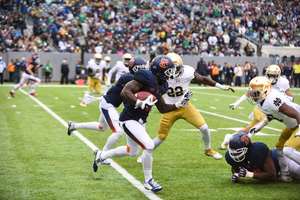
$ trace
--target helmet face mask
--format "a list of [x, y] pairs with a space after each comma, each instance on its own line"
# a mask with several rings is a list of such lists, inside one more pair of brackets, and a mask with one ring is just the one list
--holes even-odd
[[250, 104], [255, 105], [255, 103], [259, 103], [263, 101], [271, 91], [271, 84], [270, 80], [265, 77], [259, 76], [254, 78], [250, 81], [247, 91], [248, 100]]
[[271, 65], [267, 68], [266, 73], [267, 77], [271, 82], [271, 84], [276, 84], [281, 74], [281, 70], [279, 66], [277, 65]]
[[174, 53], [168, 53], [166, 56], [170, 58], [173, 62], [175, 66], [175, 69], [172, 71], [174, 72], [172, 76], [170, 77], [172, 80], [173, 81], [179, 76], [182, 74], [183, 70], [183, 62], [181, 58], [178, 54]]
[[174, 76], [174, 64], [172, 60], [169, 57], [165, 56], [159, 56], [155, 58], [154, 58], [150, 65], [150, 71], [155, 75], [162, 81], [160, 82], [164, 82], [173, 76]]
[[230, 157], [236, 162], [240, 162], [244, 161], [248, 153], [250, 152], [252, 145], [251, 141], [249, 137], [246, 133], [240, 132], [233, 134], [231, 138], [230, 139], [228, 149]]

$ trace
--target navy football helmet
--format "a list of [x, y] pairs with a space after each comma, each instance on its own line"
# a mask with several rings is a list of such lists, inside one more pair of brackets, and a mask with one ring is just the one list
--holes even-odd
[[40, 62], [40, 58], [38, 54], [36, 53], [32, 53], [32, 58], [31, 56], [32, 60], [33, 61], [35, 61], [38, 65]]
[[134, 57], [136, 58], [132, 58], [129, 62], [129, 65], [128, 65], [130, 73], [133, 74], [140, 70], [141, 69], [146, 69], [146, 65], [147, 63], [143, 58], [139, 57]]
[[169, 57], [165, 56], [157, 56], [159, 57], [155, 57], [150, 64], [150, 70], [154, 75], [158, 76], [159, 79], [164, 82], [165, 81], [169, 79], [169, 78], [173, 76], [174, 72], [174, 64], [172, 60]]
[[246, 158], [246, 154], [250, 152], [252, 145], [250, 138], [246, 133], [242, 132], [238, 132], [238, 133], [233, 134], [231, 138], [230, 139], [228, 148], [230, 157], [235, 161], [237, 162], [241, 162]]

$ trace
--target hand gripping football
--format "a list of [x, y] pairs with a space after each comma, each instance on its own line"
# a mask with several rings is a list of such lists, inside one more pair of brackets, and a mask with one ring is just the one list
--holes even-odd
[[138, 99], [142, 101], [144, 101], [151, 95], [154, 97], [150, 99], [152, 103], [153, 102], [156, 100], [156, 97], [149, 92], [145, 91], [140, 91], [135, 94], [135, 95], [137, 98]]

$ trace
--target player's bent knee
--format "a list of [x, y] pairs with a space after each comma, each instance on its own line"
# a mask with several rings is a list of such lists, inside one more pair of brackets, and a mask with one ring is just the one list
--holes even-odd
[[130, 149], [129, 154], [129, 156], [134, 157], [138, 156], [139, 152], [140, 149], [134, 150]]
[[294, 148], [292, 147], [287, 146], [283, 148], [283, 154], [289, 158], [292, 158], [292, 156]]

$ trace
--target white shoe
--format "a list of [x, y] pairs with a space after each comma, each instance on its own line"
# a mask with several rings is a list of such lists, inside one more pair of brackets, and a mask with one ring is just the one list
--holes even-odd
[[138, 163], [142, 163], [142, 155], [139, 157], [138, 157], [137, 161]]
[[88, 106], [84, 103], [86, 102], [80, 102], [80, 106], [84, 107]]
[[105, 159], [100, 163], [105, 165], [109, 165], [112, 164]]
[[226, 134], [223, 142], [221, 145], [221, 149], [224, 150], [225, 150], [227, 146], [229, 143], [230, 137], [231, 139], [232, 134]]
[[98, 149], [97, 149], [94, 151], [95, 159], [93, 163], [93, 168], [94, 172], [97, 172], [99, 166], [102, 164], [103, 160], [101, 158], [102, 151], [101, 151]]
[[73, 121], [69, 121], [68, 124], [68, 129], [67, 134], [70, 136], [73, 131], [77, 129], [74, 128], [75, 122]]
[[150, 190], [154, 192], [158, 192], [164, 189], [163, 188], [163, 187], [156, 183], [152, 177], [147, 183], [145, 181], [144, 184], [145, 189]]
[[217, 152], [216, 152], [211, 148], [207, 150], [205, 150], [205, 154], [208, 156], [212, 156], [213, 158], [217, 160], [222, 159], [222, 155]]
[[286, 182], [292, 182], [293, 180], [290, 175], [289, 172], [282, 171], [280, 172], [281, 174], [280, 178], [279, 176], [278, 179], [279, 181]]

